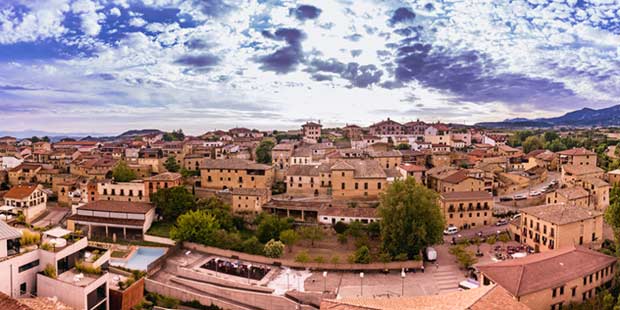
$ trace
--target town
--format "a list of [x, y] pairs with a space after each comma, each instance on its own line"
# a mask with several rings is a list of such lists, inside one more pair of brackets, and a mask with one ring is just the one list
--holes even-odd
[[620, 130], [613, 128], [498, 129], [447, 123], [385, 118], [373, 124], [352, 124], [328, 128], [318, 120], [301, 123], [299, 129], [266, 131], [239, 127], [191, 136], [182, 131], [132, 130], [115, 137], [56, 138], [52, 137], [0, 137], [0, 262], [0, 303], [2, 309], [306, 309], [618, 309], [620, 232]]

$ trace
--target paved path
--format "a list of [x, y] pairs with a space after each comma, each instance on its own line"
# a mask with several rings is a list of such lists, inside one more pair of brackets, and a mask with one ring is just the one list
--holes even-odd
[[435, 267], [429, 267], [432, 271], [433, 277], [439, 294], [450, 292], [458, 290], [458, 285], [461, 280], [462, 282], [462, 272], [456, 266], [452, 265], [443, 266]]

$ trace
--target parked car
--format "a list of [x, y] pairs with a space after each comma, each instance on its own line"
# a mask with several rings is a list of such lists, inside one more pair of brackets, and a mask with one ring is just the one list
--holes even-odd
[[464, 280], [459, 283], [459, 288], [466, 290], [471, 289], [477, 288], [480, 286], [479, 282], [473, 279], [469, 278], [465, 280]]
[[508, 224], [508, 220], [503, 218], [501, 219], [498, 221], [497, 221], [495, 225], [497, 226], [501, 226], [506, 225]]
[[527, 199], [527, 196], [523, 194], [517, 194], [519, 195], [514, 195], [514, 200], [523, 200]]
[[446, 228], [443, 233], [446, 235], [453, 235], [458, 233], [458, 231], [457, 227], [454, 226], [450, 226]]
[[437, 253], [435, 249], [431, 247], [427, 247], [425, 251], [425, 257], [427, 261], [434, 262], [437, 258]]
[[534, 192], [530, 192], [529, 195], [533, 197], [540, 196], [541, 194], [541, 192], [539, 191], [532, 191]]
[[512, 220], [520, 219], [521, 215], [520, 213], [513, 215]]
[[499, 198], [500, 202], [511, 201], [514, 199], [512, 197], [508, 197], [504, 196], [505, 197], [501, 197]]

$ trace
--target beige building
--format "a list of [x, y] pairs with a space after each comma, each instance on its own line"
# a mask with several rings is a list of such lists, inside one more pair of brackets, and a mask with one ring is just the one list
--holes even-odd
[[561, 183], [568, 185], [574, 184], [587, 178], [598, 178], [602, 179], [604, 175], [604, 170], [598, 167], [590, 165], [584, 165], [566, 164], [561, 166]]
[[544, 251], [579, 245], [587, 246], [594, 249], [600, 248], [603, 240], [603, 214], [602, 212], [573, 205], [558, 203], [559, 204], [552, 204], [529, 207], [520, 209], [521, 213], [521, 230], [515, 238], [522, 243], [532, 247], [537, 251]]
[[584, 188], [580, 187], [569, 187], [565, 188], [562, 188], [555, 191], [551, 192], [546, 195], [546, 204], [556, 204], [560, 203], [573, 205], [585, 208], [589, 207], [589, 194]]
[[285, 170], [288, 169], [295, 145], [288, 143], [282, 143], [274, 146], [272, 150], [272, 161], [275, 165], [277, 169]]
[[201, 187], [213, 189], [246, 188], [271, 188], [274, 177], [273, 167], [268, 165], [260, 164], [251, 161], [239, 159], [223, 159], [221, 160], [207, 160], [205, 163], [205, 169], [201, 169]]
[[338, 160], [331, 168], [332, 193], [333, 199], [377, 199], [380, 193], [387, 187], [389, 179], [389, 175], [377, 161], [373, 160], [368, 160], [352, 159], [350, 160]]
[[446, 225], [456, 227], [460, 229], [465, 229], [483, 226], [493, 224], [493, 212], [494, 200], [492, 194], [486, 191], [462, 191], [458, 192], [445, 192], [440, 194], [439, 200], [439, 204], [445, 219]]
[[90, 202], [74, 209], [74, 214], [67, 218], [67, 229], [74, 231], [79, 230], [87, 233], [89, 237], [95, 235], [109, 237], [115, 236], [126, 238], [130, 237], [141, 238], [144, 233], [149, 229], [155, 217], [155, 208], [152, 204], [139, 202], [116, 201], [100, 200], [101, 201]]
[[262, 211], [262, 206], [266, 204], [271, 198], [271, 190], [267, 188], [232, 188], [232, 208], [233, 212], [238, 213], [242, 213], [257, 214]]
[[287, 194], [295, 196], [312, 196], [327, 195], [331, 194], [332, 183], [331, 178], [332, 174], [331, 169], [331, 164], [323, 163], [325, 164], [307, 165], [294, 165], [290, 166], [285, 177], [287, 185]]
[[17, 214], [23, 214], [26, 222], [29, 223], [45, 212], [47, 204], [47, 194], [43, 190], [42, 185], [19, 185], [11, 188], [4, 196], [4, 204], [9, 208], [13, 208], [13, 212]]
[[398, 169], [400, 172], [403, 178], [412, 177], [415, 179], [418, 184], [424, 184], [424, 183], [426, 179], [426, 173], [427, 169], [423, 166], [410, 163], [403, 163], [399, 165]]
[[559, 166], [569, 165], [584, 166], [588, 166], [595, 167], [597, 163], [597, 154], [584, 148], [573, 148], [565, 151], [557, 152], [556, 155], [558, 158]]
[[165, 172], [154, 176], [144, 179], [144, 183], [146, 195], [150, 200], [150, 195], [157, 192], [159, 189], [163, 189], [168, 188], [180, 186], [183, 184], [183, 179], [180, 173], [169, 172]]
[[605, 211], [609, 204], [609, 196], [611, 188], [610, 184], [599, 178], [585, 178], [577, 183], [581, 186], [589, 193], [589, 206], [596, 210]]
[[97, 187], [98, 199], [103, 200], [145, 202], [149, 202], [149, 197], [146, 193], [145, 184], [142, 180], [137, 180], [130, 182], [123, 182], [103, 181], [97, 183]]
[[302, 125], [302, 133], [303, 131], [304, 138], [311, 139], [316, 141], [317, 140], [321, 137], [321, 130], [322, 126], [320, 123], [308, 122], [306, 124]]
[[524, 304], [533, 310], [551, 310], [568, 309], [571, 303], [581, 303], [595, 296], [602, 289], [610, 286], [613, 278], [617, 259], [598, 252], [579, 247], [570, 246], [559, 250], [530, 255], [524, 258], [512, 259], [486, 265], [477, 266], [483, 287], [487, 285], [496, 284], [504, 288], [519, 302]]

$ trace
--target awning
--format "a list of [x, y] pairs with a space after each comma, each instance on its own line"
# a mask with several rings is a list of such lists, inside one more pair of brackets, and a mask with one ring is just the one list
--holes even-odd
[[50, 236], [56, 238], [61, 238], [71, 233], [71, 231], [64, 229], [60, 227], [56, 227], [54, 228], [44, 232], [44, 235]]

